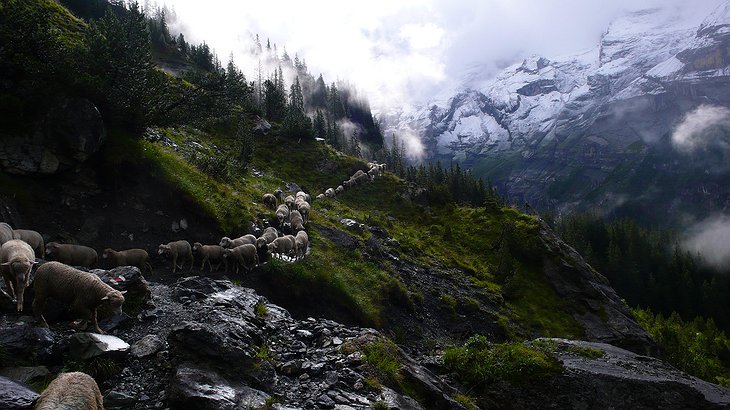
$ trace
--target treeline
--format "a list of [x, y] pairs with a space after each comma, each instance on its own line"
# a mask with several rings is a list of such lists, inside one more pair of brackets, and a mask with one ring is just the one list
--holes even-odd
[[490, 181], [485, 182], [481, 177], [477, 178], [469, 169], [462, 169], [459, 163], [450, 163], [448, 167], [444, 167], [441, 162], [413, 165], [406, 164], [406, 149], [403, 142], [393, 135], [389, 146], [377, 151], [374, 155], [375, 160], [385, 163], [388, 169], [395, 174], [425, 189], [428, 203], [436, 205], [441, 205], [449, 203], [457, 203], [477, 207], [485, 206], [491, 208], [503, 206], [504, 202]]
[[591, 265], [608, 278], [616, 291], [631, 306], [640, 306], [667, 316], [676, 311], [685, 321], [699, 317], [712, 318], [719, 327], [726, 330], [730, 329], [730, 272], [721, 272], [704, 263], [699, 255], [688, 252], [681, 248], [677, 234], [669, 231], [642, 227], [632, 220], [626, 219], [606, 221], [596, 214], [575, 214], [561, 219], [555, 223], [555, 228], [564, 240], [576, 249]]

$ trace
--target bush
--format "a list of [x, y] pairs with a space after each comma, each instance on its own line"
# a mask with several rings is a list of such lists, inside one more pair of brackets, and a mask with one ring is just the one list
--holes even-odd
[[557, 373], [561, 370], [561, 366], [557, 360], [543, 352], [529, 347], [522, 343], [512, 343], [494, 344], [488, 341], [484, 336], [476, 335], [466, 341], [463, 346], [448, 349], [444, 355], [444, 365], [446, 369], [454, 373], [461, 382], [473, 388], [485, 388], [496, 381], [506, 381], [518, 383], [536, 379]]

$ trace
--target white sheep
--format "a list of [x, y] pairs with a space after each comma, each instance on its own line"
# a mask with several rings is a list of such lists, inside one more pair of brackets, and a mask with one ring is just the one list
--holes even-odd
[[300, 212], [295, 210], [290, 215], [290, 220], [291, 228], [292, 232], [296, 233], [297, 232], [305, 229], [304, 226], [304, 219]]
[[225, 249], [224, 252], [223, 257], [232, 261], [235, 265], [235, 273], [238, 273], [241, 266], [249, 272], [255, 268], [259, 264], [259, 260], [256, 246], [252, 244], [244, 244], [231, 249]]
[[31, 246], [21, 240], [13, 239], [2, 244], [0, 248], [0, 270], [4, 279], [6, 287], [9, 292], [17, 301], [17, 311], [23, 311], [24, 292], [29, 283], [31, 270], [35, 260], [35, 254]]
[[296, 248], [296, 244], [295, 237], [291, 235], [287, 235], [282, 237], [276, 238], [273, 242], [268, 245], [268, 250], [270, 254], [274, 254], [290, 256], [294, 252]]
[[10, 240], [14, 239], [12, 227], [8, 224], [3, 222], [0, 222], [0, 245]]
[[276, 211], [276, 217], [278, 221], [279, 225], [280, 228], [284, 226], [285, 222], [287, 222], [289, 219], [290, 212], [289, 207], [285, 204], [280, 204]]
[[295, 238], [295, 253], [297, 259], [304, 258], [306, 254], [309, 242], [307, 233], [304, 231], [299, 231]]
[[40, 256], [45, 255], [45, 244], [42, 236], [39, 232], [32, 230], [25, 230], [19, 229], [17, 230], [13, 230], [13, 239], [18, 239], [22, 240], [27, 243], [33, 248], [35, 253]]
[[316, 197], [316, 199], [324, 199], [326, 196], [323, 194], [318, 194]]
[[305, 201], [298, 205], [298, 210], [301, 215], [303, 219], [303, 224], [307, 224], [309, 222], [309, 218], [311, 207], [309, 203]]
[[[180, 240], [158, 245], [158, 255], [164, 255], [171, 258], [172, 264], [172, 272], [175, 273], [177, 268], [182, 269], [186, 260], [190, 260], [190, 269], [192, 270], [194, 263], [194, 259], [190, 243], [184, 240]], [[182, 258], [183, 259], [179, 267], [177, 264], [178, 258]]]
[[74, 410], [104, 410], [103, 402], [103, 398], [96, 382], [91, 376], [81, 372], [71, 372], [69, 373], [62, 373], [50, 383], [37, 400], [34, 409], [37, 410], [57, 410], [61, 409]]
[[342, 185], [338, 185], [336, 189], [335, 187], [335, 194], [338, 196], [345, 192], [344, 186]]
[[295, 199], [293, 196], [290, 195], [285, 198], [284, 202], [290, 210], [292, 209], [294, 205]]
[[333, 198], [336, 196], [335, 191], [333, 188], [328, 188], [325, 192], [325, 196], [328, 198]]
[[228, 237], [223, 237], [219, 243], [219, 246], [226, 248], [234, 248], [244, 244], [255, 244], [257, 239], [253, 234], [247, 234], [235, 239], [231, 239]]

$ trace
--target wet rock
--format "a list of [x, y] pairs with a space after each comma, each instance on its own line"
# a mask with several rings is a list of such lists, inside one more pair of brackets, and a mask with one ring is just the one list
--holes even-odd
[[121, 339], [115, 336], [83, 332], [85, 333], [77, 333], [71, 336], [69, 340], [70, 354], [73, 359], [80, 360], [84, 360], [101, 356], [114, 358], [123, 356], [128, 352], [130, 345]]
[[22, 383], [28, 383], [36, 379], [42, 378], [50, 374], [48, 370], [45, 366], [23, 366], [19, 367], [8, 367], [0, 368], [0, 375], [17, 382]]
[[41, 363], [45, 363], [53, 361], [55, 354], [55, 346], [54, 333], [48, 328], [38, 327], [34, 324], [22, 322], [14, 322], [6, 321], [4, 318], [0, 320], [0, 345], [6, 352], [9, 358], [24, 361], [34, 358]]
[[167, 399], [171, 409], [188, 409], [192, 408], [203, 410], [232, 410], [236, 408], [236, 391], [223, 379], [213, 372], [197, 368], [182, 366], [177, 369], [167, 391]]
[[13, 410], [30, 409], [33, 403], [38, 397], [39, 395], [22, 384], [19, 383], [2, 376], [0, 376], [0, 409], [7, 410]]
[[156, 335], [147, 335], [133, 344], [131, 347], [130, 352], [134, 357], [141, 358], [149, 356], [155, 353], [161, 349], [164, 345], [164, 341]]

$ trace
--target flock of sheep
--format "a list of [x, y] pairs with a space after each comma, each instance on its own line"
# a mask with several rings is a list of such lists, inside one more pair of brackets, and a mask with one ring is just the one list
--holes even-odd
[[333, 199], [350, 189], [356, 186], [372, 181], [381, 175], [385, 170], [386, 165], [369, 162], [367, 163], [369, 170], [365, 172], [361, 170], [357, 170], [348, 180], [343, 181], [343, 183], [335, 188], [327, 188], [324, 193], [317, 195], [317, 199], [329, 198]]

